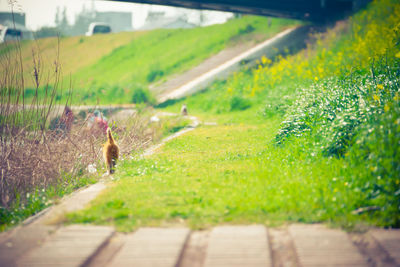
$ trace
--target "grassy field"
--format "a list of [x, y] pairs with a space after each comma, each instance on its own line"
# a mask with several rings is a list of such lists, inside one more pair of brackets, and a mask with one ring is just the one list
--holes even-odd
[[[43, 82], [49, 78], [48, 74], [54, 72], [54, 62], [57, 58], [59, 52], [59, 63], [62, 67], [62, 73], [64, 76], [65, 84], [69, 84], [68, 77], [72, 74], [76, 73], [81, 68], [94, 64], [104, 56], [110, 53], [117, 48], [126, 45], [146, 33], [143, 32], [122, 32], [124, 33], [91, 36], [91, 37], [82, 36], [54, 38], [46, 38], [35, 41], [23, 41], [21, 44], [21, 54], [24, 70], [25, 68], [25, 86], [28, 88], [36, 86], [32, 77], [32, 72], [34, 65], [34, 57], [40, 56], [40, 63]], [[4, 43], [0, 45], [0, 57], [4, 58], [9, 53], [16, 53], [10, 56], [19, 56], [13, 44]], [[0, 72], [3, 73], [5, 65], [0, 65]]]
[[295, 23], [292, 21], [275, 19], [269, 28], [266, 18], [246, 16], [240, 19], [232, 20], [222, 25], [215, 25], [201, 28], [172, 30], [159, 30], [153, 31], [130, 43], [115, 50], [92, 65], [79, 70], [73, 77], [76, 81], [76, 87], [78, 92], [76, 98], [85, 101], [91, 101], [99, 97], [103, 103], [132, 103], [132, 92], [142, 89], [146, 90], [150, 84], [166, 80], [171, 75], [183, 72], [197, 65], [212, 55], [235, 43], [236, 39], [241, 38], [248, 41], [257, 36], [262, 39], [272, 35]]
[[[129, 231], [139, 226], [148, 225], [168, 225], [185, 223], [194, 228], [201, 228], [221, 223], [260, 223], [270, 225], [276, 225], [285, 221], [312, 222], [326, 220], [341, 220], [351, 226], [360, 219], [353, 215], [350, 221], [346, 213], [354, 209], [354, 205], [349, 205], [344, 209], [337, 208], [337, 202], [357, 202], [357, 195], [350, 192], [341, 192], [344, 188], [342, 183], [332, 181], [331, 177], [339, 176], [344, 163], [335, 159], [318, 159], [305, 155], [303, 150], [295, 145], [282, 148], [274, 147], [274, 134], [279, 127], [279, 120], [275, 119], [267, 122], [260, 118], [252, 123], [222, 124], [218, 126], [204, 126], [191, 133], [170, 142], [151, 158], [125, 162], [119, 166], [119, 181], [92, 203], [90, 209], [70, 216], [73, 222], [87, 223], [114, 224], [122, 231]], [[221, 118], [222, 122], [228, 118]]]
[[[34, 78], [34, 59], [40, 71], [40, 92], [44, 93], [44, 89], [48, 84], [53, 85], [54, 81], [54, 61], [57, 60], [62, 72], [60, 88], [73, 90], [73, 104], [111, 104], [132, 103], [136, 101], [133, 96], [136, 91], [147, 91], [150, 84], [164, 81], [171, 75], [181, 73], [195, 66], [212, 55], [217, 53], [227, 47], [243, 42], [250, 42], [261, 41], [281, 31], [287, 27], [300, 24], [292, 20], [280, 19], [271, 19], [270, 27], [266, 17], [245, 16], [238, 19], [233, 19], [224, 24], [188, 29], [163, 29], [151, 31], [124, 32], [115, 34], [99, 35], [89, 37], [83, 36], [41, 39], [37, 41], [21, 43], [21, 54], [24, 71], [26, 93], [28, 98], [32, 97], [35, 90], [36, 82]], [[13, 56], [18, 57], [18, 50], [3, 44], [0, 48], [0, 57]], [[65, 96], [60, 93], [56, 99], [64, 102]], [[3, 64], [0, 68], [0, 73], [6, 73]]]
[[[259, 42], [285, 28], [299, 23], [281, 19], [272, 19], [269, 27], [267, 18], [245, 16], [220, 25], [184, 30], [160, 30], [145, 32], [129, 32], [114, 34], [43, 39], [32, 42], [28, 41], [0, 45], [1, 73], [0, 93], [2, 112], [0, 118], [2, 142], [1, 164], [3, 178], [0, 182], [0, 230], [5, 230], [58, 201], [59, 197], [69, 193], [80, 187], [97, 180], [96, 175], [90, 174], [88, 166], [96, 166], [99, 176], [103, 170], [99, 152], [105, 137], [91, 135], [84, 120], [86, 115], [83, 111], [75, 114], [75, 120], [69, 132], [63, 123], [56, 125], [57, 118], [52, 118], [50, 114], [57, 109], [54, 104], [66, 105], [136, 103], [139, 116], [130, 116], [130, 121], [116, 122], [112, 124], [115, 136], [121, 145], [124, 158], [134, 150], [141, 150], [145, 146], [177, 131], [185, 127], [190, 121], [177, 117], [164, 117], [157, 123], [149, 123], [149, 116], [154, 115], [154, 110], [145, 106], [155, 100], [146, 87], [194, 66], [206, 58], [229, 46], [244, 42]], [[24, 111], [16, 112], [10, 108], [15, 104], [22, 107], [29, 102]], [[73, 100], [67, 102], [66, 89], [73, 89]], [[63, 135], [53, 137], [64, 129], [70, 138], [65, 139]], [[30, 158], [29, 164], [20, 164], [22, 158]], [[45, 147], [51, 153], [35, 153]], [[76, 135], [80, 141], [76, 144]], [[60, 154], [54, 151], [65, 151]], [[104, 114], [109, 118], [110, 114]]]
[[69, 222], [104, 224], [115, 225], [120, 231], [129, 231], [143, 225], [159, 225], [184, 224], [196, 229], [222, 223], [259, 223], [275, 225], [285, 222], [324, 222], [350, 229], [363, 229], [368, 225], [400, 227], [400, 97], [399, 93], [400, 39], [400, 5], [395, 0], [381, 0], [374, 2], [348, 20], [340, 22], [321, 36], [316, 36], [316, 43], [298, 54], [273, 62], [263, 57], [258, 68], [241, 70], [226, 81], [217, 82], [205, 91], [164, 108], [168, 111], [178, 111], [182, 103], [186, 103], [190, 114], [198, 116], [201, 120], [217, 122], [215, 126], [203, 126], [165, 145], [159, 152], [145, 159], [138, 157], [120, 164], [115, 176], [117, 180], [85, 210], [68, 215]]

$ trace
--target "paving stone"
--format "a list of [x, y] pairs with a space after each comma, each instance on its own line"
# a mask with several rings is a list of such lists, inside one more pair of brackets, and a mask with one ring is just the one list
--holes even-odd
[[47, 226], [39, 224], [31, 224], [17, 229], [6, 239], [1, 241], [0, 248], [0, 266], [2, 267], [15, 266], [15, 261], [22, 255], [31, 249], [36, 247], [42, 244], [42, 243], [56, 228], [52, 226]]
[[93, 257], [89, 263], [90, 264], [85, 265], [85, 267], [100, 267], [107, 266], [122, 247], [125, 243], [125, 236], [127, 235], [120, 233], [115, 233], [113, 236], [101, 250], [97, 253], [95, 257]]
[[381, 229], [378, 229], [370, 231], [370, 233], [375, 239], [389, 255], [400, 267], [400, 231], [399, 229], [393, 230], [395, 229], [387, 230]]
[[366, 260], [362, 256], [358, 250], [353, 244], [345, 232], [339, 230], [329, 229], [321, 225], [291, 225], [289, 228], [289, 232], [292, 237], [295, 249], [300, 265], [304, 267], [313, 266], [369, 266]]
[[113, 235], [114, 231], [111, 227], [72, 225], [67, 227], [62, 228], [48, 238], [42, 245], [26, 254], [17, 262], [17, 266], [28, 266], [32, 267], [39, 266], [81, 266], [87, 262], [109, 239]]
[[265, 226], [253, 225], [251, 226], [228, 226], [216, 227], [211, 231], [204, 267], [229, 266], [237, 266], [256, 267], [261, 266], [265, 267], [272, 266], [268, 238]]
[[148, 267], [171, 267], [176, 266], [179, 260], [185, 244], [189, 236], [190, 231], [186, 228], [141, 228], [134, 233], [125, 237], [126, 242], [120, 251], [115, 256], [110, 265], [117, 267], [123, 266]]
[[203, 267], [204, 263], [205, 257], [210, 231], [201, 230], [203, 231], [197, 231], [191, 232], [190, 237], [185, 246], [179, 265], [179, 267]]

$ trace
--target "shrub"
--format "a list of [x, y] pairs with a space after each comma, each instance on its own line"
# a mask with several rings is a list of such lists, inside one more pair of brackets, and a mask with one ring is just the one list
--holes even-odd
[[[376, 216], [384, 218], [382, 224], [400, 227], [400, 145], [400, 99], [397, 95], [394, 100], [386, 102], [383, 109], [377, 116], [373, 116], [365, 123], [361, 125], [355, 139], [353, 146], [349, 149], [348, 156], [348, 169], [352, 170], [357, 169], [357, 172], [353, 176], [350, 186], [355, 190], [359, 190], [365, 197], [363, 206], [372, 206], [380, 208]], [[391, 215], [389, 216], [383, 216], [383, 212]]]
[[252, 26], [253, 25], [247, 24], [245, 28], [240, 28], [238, 31], [238, 35], [247, 34], [252, 32], [256, 29]]
[[367, 123], [383, 113], [385, 104], [392, 100], [398, 89], [398, 68], [400, 65], [400, 60], [393, 60], [393, 66], [385, 65], [381, 67], [373, 67], [374, 75], [357, 72], [347, 77], [339, 78], [333, 77], [321, 82], [316, 83], [309, 88], [301, 90], [296, 101], [286, 116], [276, 137], [276, 142], [281, 143], [291, 136], [300, 136], [305, 133], [312, 132], [318, 139], [323, 140], [315, 145], [322, 147], [323, 152], [327, 155], [343, 156], [351, 145], [360, 125]]
[[158, 64], [151, 66], [149, 72], [146, 77], [146, 78], [148, 82], [152, 82], [157, 80], [161, 78], [164, 74], [164, 71], [161, 69], [160, 68]]
[[234, 96], [231, 98], [230, 105], [230, 110], [232, 111], [245, 110], [251, 107], [251, 101], [240, 96]]
[[143, 104], [141, 103], [150, 104], [155, 104], [155, 100], [151, 93], [148, 89], [140, 88], [136, 88], [133, 90], [132, 99], [132, 103], [137, 104]]

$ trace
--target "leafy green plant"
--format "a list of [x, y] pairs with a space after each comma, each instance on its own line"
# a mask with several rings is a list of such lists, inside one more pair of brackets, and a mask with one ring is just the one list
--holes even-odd
[[157, 64], [150, 66], [150, 68], [149, 73], [148, 73], [146, 78], [149, 83], [153, 82], [159, 79], [164, 76], [164, 71], [160, 68], [159, 64]]
[[132, 99], [132, 103], [139, 104], [143, 103], [148, 104], [154, 104], [155, 102], [155, 100], [150, 91], [146, 88], [146, 89], [138, 87], [138, 88], [133, 89]]
[[233, 96], [230, 102], [230, 110], [232, 111], [245, 110], [251, 107], [251, 103], [250, 100], [244, 98], [240, 96]]

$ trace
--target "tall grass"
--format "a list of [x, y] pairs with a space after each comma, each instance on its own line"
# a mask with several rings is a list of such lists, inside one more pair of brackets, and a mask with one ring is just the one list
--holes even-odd
[[[400, 193], [399, 189], [400, 167], [400, 128], [399, 73], [400, 63], [400, 5], [397, 1], [387, 0], [373, 1], [364, 11], [352, 17], [348, 23], [341, 23], [318, 39], [316, 46], [313, 50], [285, 59], [274, 65], [262, 68], [254, 73], [262, 76], [264, 80], [257, 85], [264, 87], [279, 85], [281, 79], [294, 81], [302, 85], [295, 94], [287, 113], [276, 136], [276, 143], [285, 145], [295, 138], [303, 136], [305, 142], [310, 144], [310, 153], [319, 154], [326, 157], [340, 157], [345, 160], [347, 168], [342, 178], [349, 190], [360, 193], [358, 206], [368, 210], [367, 215], [378, 219], [380, 225], [389, 226], [400, 226]], [[307, 61], [300, 58], [309, 52]]]
[[[5, 44], [11, 52], [0, 54], [0, 60], [2, 64], [0, 86], [0, 230], [21, 220], [37, 212], [52, 203], [52, 196], [60, 196], [95, 180], [88, 176], [88, 165], [95, 166], [97, 173], [101, 172], [102, 160], [101, 146], [105, 139], [105, 135], [87, 129], [87, 118], [73, 117], [72, 112], [69, 107], [72, 91], [64, 92], [63, 102], [57, 101], [56, 95], [63, 95], [60, 87], [62, 71], [58, 56], [54, 59], [53, 71], [49, 73], [42, 73], [43, 66], [41, 56], [36, 50], [32, 50], [33, 69], [25, 69], [22, 63], [20, 42]], [[126, 119], [114, 120], [110, 125], [114, 128], [115, 135], [122, 147], [121, 152], [124, 156], [149, 144], [155, 134], [152, 130], [147, 129], [148, 119], [135, 114]], [[33, 79], [35, 86], [28, 103], [26, 99], [24, 84], [27, 78]]]

